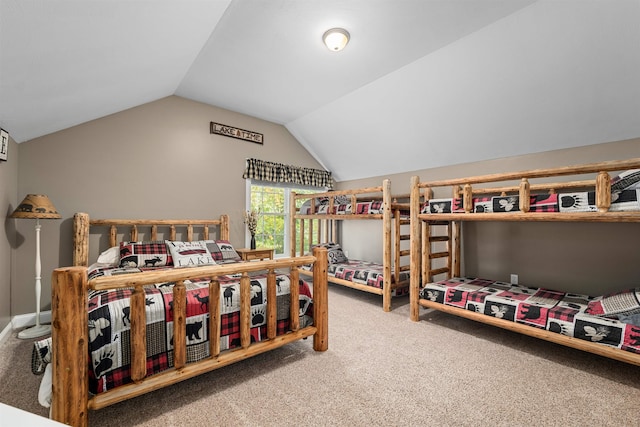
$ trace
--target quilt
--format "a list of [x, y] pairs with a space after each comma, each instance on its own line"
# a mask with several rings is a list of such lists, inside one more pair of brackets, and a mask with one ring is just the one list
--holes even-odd
[[[330, 214], [345, 215], [354, 213], [359, 215], [370, 214], [381, 214], [383, 209], [383, 205], [382, 201], [369, 201], [357, 202], [355, 213], [352, 209], [352, 203], [346, 202], [334, 203], [333, 207], [330, 211], [328, 202], [317, 204], [315, 214]], [[310, 203], [305, 203], [300, 209], [299, 214], [311, 214], [311, 208]]]
[[[130, 366], [131, 362], [130, 345], [130, 300], [132, 288], [107, 291], [91, 291], [89, 295], [89, 388], [91, 393], [97, 394], [130, 382]], [[158, 373], [173, 366], [173, 283], [160, 283], [144, 287], [146, 306], [147, 362], [147, 375]], [[186, 281], [186, 317], [187, 362], [194, 362], [209, 357], [208, 307], [209, 303], [208, 281]], [[221, 310], [221, 330], [220, 345], [221, 351], [240, 347], [240, 296], [239, 287], [240, 275], [219, 277], [221, 288], [220, 304]], [[266, 274], [251, 275], [251, 342], [259, 342], [266, 336]], [[278, 274], [276, 278], [277, 312], [277, 334], [281, 335], [289, 331], [290, 288], [291, 284], [288, 275]], [[313, 309], [311, 288], [307, 282], [299, 280], [300, 327], [311, 326]], [[126, 274], [143, 270], [135, 268], [106, 268], [91, 272], [93, 277], [100, 275]], [[43, 341], [35, 346], [40, 357], [45, 357], [50, 353], [46, 347], [47, 343]]]
[[614, 317], [598, 316], [588, 314], [589, 303], [596, 299], [592, 296], [559, 292], [542, 288], [528, 287], [487, 279], [459, 277], [427, 284], [421, 291], [421, 298], [439, 303], [469, 310], [489, 316], [515, 322], [588, 341], [622, 349], [640, 354], [640, 326], [623, 322]]
[[[332, 277], [341, 279], [364, 285], [382, 289], [384, 284], [383, 265], [377, 263], [359, 260], [347, 260], [349, 261], [329, 264], [328, 269], [329, 282]], [[392, 282], [401, 282], [405, 281], [408, 283], [410, 277], [408, 270], [400, 273], [397, 279], [395, 273], [392, 271]], [[400, 296], [409, 294], [409, 284], [405, 287], [397, 288], [392, 290], [392, 296]], [[311, 266], [305, 265], [300, 269], [310, 270]]]

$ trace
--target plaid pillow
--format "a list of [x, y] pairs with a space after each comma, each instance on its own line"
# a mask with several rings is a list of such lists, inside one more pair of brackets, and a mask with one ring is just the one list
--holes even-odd
[[237, 262], [241, 261], [241, 258], [232, 245], [228, 240], [205, 240], [206, 245], [212, 257], [218, 264], [223, 263], [228, 263]]
[[140, 242], [120, 242], [120, 258], [119, 267], [149, 267], [172, 266], [173, 261], [171, 256], [164, 241], [144, 241]]

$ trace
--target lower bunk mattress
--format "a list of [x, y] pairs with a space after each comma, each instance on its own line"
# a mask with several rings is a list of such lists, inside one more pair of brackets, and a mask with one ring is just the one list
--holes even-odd
[[[131, 382], [130, 375], [130, 299], [132, 288], [107, 291], [90, 291], [88, 304], [89, 310], [89, 392], [97, 394]], [[173, 283], [160, 283], [144, 287], [146, 303], [147, 375], [158, 373], [173, 366]], [[209, 357], [208, 305], [209, 299], [208, 281], [185, 281], [186, 293], [186, 316], [187, 362], [194, 362]], [[220, 276], [221, 333], [220, 342], [221, 351], [240, 347], [240, 276]], [[266, 294], [266, 274], [251, 275], [251, 342], [259, 342], [266, 336]], [[277, 313], [277, 335], [289, 332], [290, 316], [290, 278], [279, 273], [276, 277]], [[312, 292], [308, 282], [299, 280], [300, 328], [313, 324]], [[32, 369], [36, 374], [42, 372], [50, 358], [51, 338], [35, 342], [32, 358]], [[130, 269], [114, 268], [98, 273], [108, 275], [142, 271], [136, 268]]]
[[[605, 316], [602, 309], [611, 297], [593, 297], [585, 295], [565, 293], [539, 288], [526, 287], [493, 280], [460, 277], [427, 284], [421, 291], [421, 298], [427, 300], [480, 313], [497, 318], [515, 322], [576, 338], [609, 346], [640, 354], [640, 326], [618, 320], [633, 318], [629, 313], [638, 311], [638, 304], [631, 304], [628, 312], [610, 313]], [[624, 297], [619, 293], [616, 298]], [[598, 315], [590, 313], [603, 313]]]
[[[375, 288], [382, 289], [384, 284], [384, 268], [382, 264], [366, 261], [350, 259], [344, 262], [330, 263], [328, 267], [329, 282], [333, 278], [341, 279], [363, 285]], [[407, 285], [392, 290], [392, 296], [397, 296], [408, 295], [409, 291], [409, 272], [405, 271], [400, 273], [397, 277], [392, 271], [392, 283], [401, 282], [407, 283]], [[312, 266], [308, 265], [300, 268], [308, 271], [312, 270]]]

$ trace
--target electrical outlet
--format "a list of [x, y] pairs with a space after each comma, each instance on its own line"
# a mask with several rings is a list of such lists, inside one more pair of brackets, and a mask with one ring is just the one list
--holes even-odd
[[517, 285], [518, 283], [518, 275], [516, 274], [511, 274], [510, 276], [510, 280], [511, 284]]
[[349, 252], [348, 251], [344, 251], [345, 258], [346, 256], [348, 259], [349, 255]]

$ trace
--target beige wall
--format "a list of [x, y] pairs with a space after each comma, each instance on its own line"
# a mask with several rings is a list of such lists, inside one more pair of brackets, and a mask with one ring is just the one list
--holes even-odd
[[[78, 211], [88, 212], [94, 218], [212, 218], [224, 213], [231, 215], [231, 242], [238, 247], [244, 246], [245, 227], [242, 221], [246, 195], [246, 182], [242, 177], [246, 158], [250, 157], [305, 167], [322, 168], [283, 126], [174, 96], [157, 101], [20, 144], [18, 194], [22, 197], [27, 193], [44, 193], [49, 196], [62, 216], [61, 220], [42, 221], [43, 311], [50, 308], [50, 275], [53, 268], [72, 264], [72, 215]], [[17, 231], [26, 239], [16, 248], [16, 280], [12, 287], [11, 315], [35, 312], [33, 288], [35, 240], [32, 222], [20, 220]], [[208, 133], [211, 121], [261, 133], [264, 137], [264, 145]]]
[[[8, 162], [0, 162], [5, 219], [4, 237], [0, 250], [5, 267], [12, 258], [12, 269], [1, 268], [0, 287], [4, 295], [11, 294], [10, 308], [6, 298], [0, 299], [0, 328], [8, 323], [9, 316], [35, 312], [33, 295], [35, 236], [32, 222], [6, 219], [26, 193], [44, 193], [49, 195], [63, 218], [42, 223], [43, 310], [50, 309], [50, 273], [55, 267], [71, 265], [72, 215], [82, 210], [95, 217], [142, 218], [179, 218], [214, 217], [224, 213], [232, 215], [231, 239], [235, 246], [244, 246], [245, 230], [242, 219], [245, 202], [245, 180], [241, 177], [247, 157], [317, 168], [322, 168], [303, 147], [282, 126], [178, 97], [172, 96], [18, 145], [12, 142]], [[466, 274], [508, 280], [510, 272], [519, 274], [521, 283], [596, 294], [605, 289], [616, 289], [640, 285], [640, 254], [635, 244], [640, 238], [640, 227], [636, 224], [615, 224], [479, 223], [464, 225], [464, 267]], [[418, 175], [424, 180], [530, 169], [636, 157], [640, 156], [640, 138], [572, 149], [389, 175], [394, 193], [408, 193], [411, 175]], [[343, 243], [351, 258], [381, 260], [381, 226], [375, 222], [352, 222], [343, 231]], [[262, 133], [265, 137], [265, 145], [209, 134], [210, 120]], [[353, 188], [380, 184], [383, 176], [339, 183], [336, 188]]]
[[[0, 299], [0, 332], [10, 323], [11, 309], [10, 302], [13, 265], [12, 248], [16, 246], [20, 240], [17, 238], [15, 224], [15, 220], [8, 218], [18, 204], [16, 192], [18, 175], [18, 146], [10, 136], [10, 144], [8, 150], [8, 161], [0, 161], [0, 181], [2, 184], [0, 187], [0, 206], [2, 206], [3, 220], [4, 226], [0, 232], [0, 295], [3, 295]], [[31, 292], [33, 296], [33, 285]]]
[[[463, 272], [468, 275], [508, 281], [511, 273], [518, 274], [520, 283], [594, 295], [630, 287], [640, 287], [640, 251], [637, 246], [640, 239], [640, 224], [532, 223], [484, 223], [466, 223], [463, 227]], [[566, 149], [543, 153], [492, 160], [410, 172], [390, 176], [393, 193], [409, 193], [410, 177], [417, 174], [423, 180], [441, 179], [578, 164], [602, 161], [640, 157], [640, 138], [573, 149]], [[342, 241], [351, 258], [382, 261], [380, 226], [367, 221], [355, 221], [344, 226]], [[384, 177], [377, 177], [368, 179], [338, 183], [338, 188], [355, 188], [379, 185]], [[450, 194], [436, 194], [436, 197], [450, 197]]]

